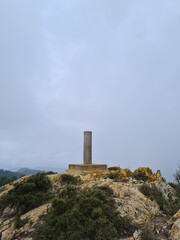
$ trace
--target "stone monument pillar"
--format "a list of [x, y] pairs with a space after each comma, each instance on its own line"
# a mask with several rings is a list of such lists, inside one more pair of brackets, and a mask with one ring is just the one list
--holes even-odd
[[83, 160], [83, 164], [69, 164], [69, 170], [78, 171], [106, 171], [107, 169], [107, 165], [105, 164], [92, 164], [92, 132], [90, 131], [85, 131], [84, 134], [84, 143]]
[[84, 134], [84, 151], [83, 155], [84, 153], [83, 163], [86, 164], [92, 164], [92, 132], [88, 131], [85, 131]]

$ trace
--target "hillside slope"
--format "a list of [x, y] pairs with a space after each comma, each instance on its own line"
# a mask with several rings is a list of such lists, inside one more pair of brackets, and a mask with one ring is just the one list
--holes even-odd
[[[112, 204], [112, 212], [117, 213], [118, 219], [124, 220], [121, 224], [122, 231], [118, 231], [118, 226], [113, 238], [102, 233], [102, 237], [98, 237], [99, 232], [94, 232], [94, 239], [104, 240], [113, 239], [137, 239], [144, 239], [148, 240], [159, 239], [169, 239], [176, 240], [180, 239], [179, 233], [180, 231], [180, 218], [179, 203], [175, 191], [162, 177], [160, 171], [155, 174], [148, 168], [140, 168], [132, 173], [128, 169], [112, 168], [108, 171], [104, 172], [74, 172], [70, 171], [63, 174], [52, 174], [47, 176], [44, 174], [38, 174], [33, 177], [24, 177], [6, 186], [0, 194], [0, 231], [2, 240], [24, 239], [28, 240], [33, 239], [57, 239], [52, 236], [44, 238], [45, 234], [49, 234], [44, 228], [49, 229], [47, 224], [51, 224], [52, 217], [56, 224], [59, 220], [58, 217], [61, 217], [68, 212], [70, 215], [66, 215], [66, 221], [69, 216], [73, 219], [74, 213], [68, 210], [76, 211], [72, 207], [64, 205], [70, 198], [64, 194], [69, 194], [68, 190], [71, 185], [70, 191], [76, 191], [75, 198], [71, 198], [74, 205], [79, 209], [74, 218], [76, 221], [81, 211], [81, 217], [84, 221], [81, 226], [88, 220], [86, 211], [86, 219], [82, 214], [85, 208], [89, 208], [89, 220], [92, 215], [93, 205], [98, 203], [103, 197], [107, 197], [108, 201], [106, 199], [104, 203]], [[76, 240], [75, 234], [70, 237], [59, 238], [59, 239]], [[94, 193], [96, 199], [89, 205], [88, 201]], [[110, 195], [103, 195], [101, 190], [108, 191]], [[101, 206], [95, 209], [101, 212], [101, 217], [103, 216]], [[56, 208], [59, 212], [56, 216], [52, 209]], [[74, 232], [77, 232], [77, 222], [75, 225]], [[60, 226], [65, 219], [61, 218]], [[101, 229], [101, 223], [97, 228]], [[84, 204], [82, 198], [86, 199]], [[103, 227], [105, 233], [106, 227]], [[95, 191], [100, 188], [99, 192]], [[62, 214], [62, 207], [64, 209]], [[84, 239], [83, 237], [78, 239]], [[91, 239], [90, 237], [85, 239]]]

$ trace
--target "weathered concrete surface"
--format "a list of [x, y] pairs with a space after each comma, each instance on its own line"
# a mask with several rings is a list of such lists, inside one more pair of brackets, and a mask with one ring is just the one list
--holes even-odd
[[92, 132], [88, 131], [85, 131], [84, 134], [84, 156], [83, 163], [86, 164], [92, 164]]
[[102, 171], [100, 170], [104, 171], [107, 170], [107, 165], [103, 164], [69, 164], [69, 170], [84, 171]]

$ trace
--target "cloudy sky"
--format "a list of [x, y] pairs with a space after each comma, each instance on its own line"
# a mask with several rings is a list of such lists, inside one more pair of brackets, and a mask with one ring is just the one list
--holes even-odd
[[54, 0], [0, 0], [0, 168], [9, 169], [21, 167], [42, 168], [67, 168], [68, 163], [81, 163], [83, 148], [83, 130], [93, 130], [93, 162], [98, 163], [105, 163], [109, 165], [119, 165], [133, 170], [140, 166], [149, 166], [155, 171], [160, 168], [164, 176], [170, 180], [180, 161], [180, 0], [68, 0], [64, 1]]

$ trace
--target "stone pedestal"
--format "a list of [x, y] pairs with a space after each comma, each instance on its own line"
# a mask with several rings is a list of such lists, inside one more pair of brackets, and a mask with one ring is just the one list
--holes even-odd
[[103, 171], [107, 170], [107, 165], [103, 164], [69, 164], [69, 170], [82, 171]]

